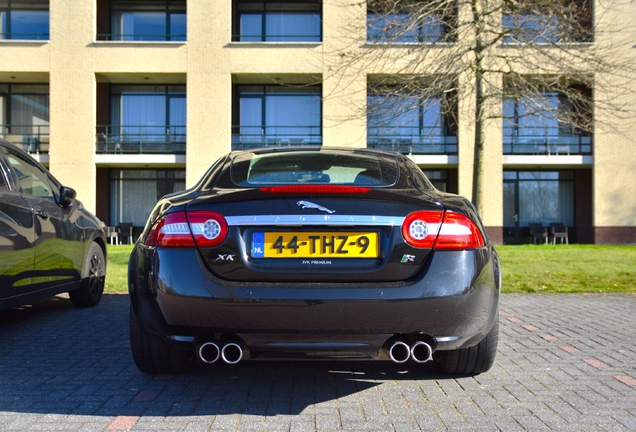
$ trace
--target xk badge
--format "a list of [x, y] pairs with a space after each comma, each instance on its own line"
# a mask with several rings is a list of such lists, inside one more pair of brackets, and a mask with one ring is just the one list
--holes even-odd
[[219, 261], [234, 261], [234, 259], [235, 255], [231, 254], [219, 254], [216, 260]]
[[415, 257], [414, 255], [406, 254], [404, 254], [400, 262], [403, 263], [415, 262], [414, 261]]

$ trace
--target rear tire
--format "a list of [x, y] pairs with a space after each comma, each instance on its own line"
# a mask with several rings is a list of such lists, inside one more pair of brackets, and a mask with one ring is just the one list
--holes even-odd
[[469, 375], [479, 374], [488, 371], [494, 363], [497, 350], [499, 327], [499, 319], [496, 315], [492, 328], [486, 337], [476, 345], [471, 347], [448, 351], [438, 351], [433, 354], [434, 363], [439, 371], [446, 374]]
[[192, 361], [184, 351], [177, 350], [155, 341], [145, 332], [140, 328], [131, 306], [129, 316], [129, 327], [131, 348], [134, 362], [138, 369], [143, 372], [153, 374], [176, 374], [184, 372], [190, 369], [192, 365]]
[[103, 250], [97, 243], [93, 242], [90, 247], [84, 266], [82, 273], [82, 278], [79, 290], [69, 291], [69, 296], [72, 303], [77, 307], [92, 307], [98, 304], [102, 297], [105, 284], [106, 268], [106, 262]]

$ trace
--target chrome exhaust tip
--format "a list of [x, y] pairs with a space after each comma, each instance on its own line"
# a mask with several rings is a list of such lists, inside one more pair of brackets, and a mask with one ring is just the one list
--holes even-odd
[[402, 363], [406, 362], [409, 358], [411, 354], [411, 350], [409, 346], [405, 343], [401, 341], [395, 341], [389, 349], [389, 356], [392, 361], [396, 363]]
[[225, 344], [221, 351], [221, 357], [226, 363], [231, 364], [236, 364], [242, 359], [243, 355], [243, 347], [237, 343], [233, 342]]
[[413, 360], [418, 363], [425, 363], [432, 360], [433, 351], [431, 347], [428, 343], [421, 341], [417, 341], [411, 348], [410, 355]]
[[219, 358], [221, 354], [221, 350], [217, 344], [213, 342], [206, 342], [200, 346], [198, 351], [199, 357], [204, 363], [210, 364], [216, 362]]

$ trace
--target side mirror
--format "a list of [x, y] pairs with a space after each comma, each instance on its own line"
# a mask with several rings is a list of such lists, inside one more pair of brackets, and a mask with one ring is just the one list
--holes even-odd
[[66, 207], [71, 206], [76, 197], [76, 191], [73, 189], [69, 187], [62, 186], [60, 189], [60, 204], [64, 207]]

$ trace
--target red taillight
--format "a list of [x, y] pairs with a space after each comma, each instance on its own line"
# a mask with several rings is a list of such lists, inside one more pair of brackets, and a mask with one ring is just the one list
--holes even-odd
[[193, 211], [187, 213], [189, 222], [195, 240], [198, 247], [212, 247], [220, 245], [226, 239], [228, 232], [228, 226], [226, 220], [221, 214], [209, 211]]
[[470, 218], [460, 213], [435, 211], [418, 211], [407, 215], [402, 226], [402, 234], [406, 242], [410, 245], [419, 248], [430, 248], [448, 250], [456, 250], [469, 249], [483, 246], [485, 242], [478, 228]]
[[292, 194], [296, 193], [309, 194], [360, 194], [369, 192], [371, 188], [364, 187], [333, 185], [293, 185], [291, 186], [285, 186], [263, 187], [258, 190], [263, 192], [276, 193], [288, 193]]
[[217, 213], [209, 211], [196, 211], [192, 212], [176, 212], [165, 215], [156, 222], [148, 235], [145, 243], [150, 246], [167, 247], [212, 247], [221, 244], [227, 236], [228, 231], [228, 227], [224, 217]]
[[449, 212], [444, 213], [444, 220], [439, 235], [434, 247], [436, 249], [449, 249], [453, 250], [470, 249], [484, 246], [485, 242], [476, 224], [467, 216], [459, 213]]
[[406, 242], [412, 246], [419, 248], [432, 248], [439, 232], [442, 219], [443, 212], [439, 211], [418, 211], [409, 214], [405, 219], [402, 226], [402, 235]]

